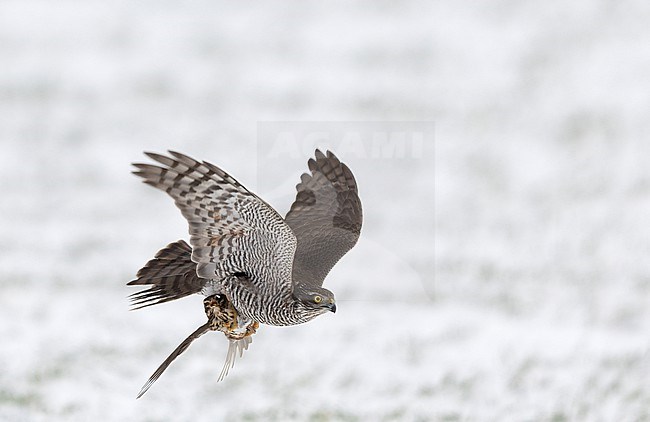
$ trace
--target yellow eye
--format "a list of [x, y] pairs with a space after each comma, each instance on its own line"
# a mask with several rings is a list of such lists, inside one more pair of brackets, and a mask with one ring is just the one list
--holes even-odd
[[313, 299], [315, 303], [320, 303], [322, 301], [322, 297], [317, 295], [313, 297]]

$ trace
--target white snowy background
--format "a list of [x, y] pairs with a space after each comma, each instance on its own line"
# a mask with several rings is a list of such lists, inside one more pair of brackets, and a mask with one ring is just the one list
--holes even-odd
[[[579, 0], [574, 2], [282, 1], [249, 2], [157, 0], [72, 1], [1, 0], [0, 13], [0, 421], [332, 420], [650, 421], [650, 7], [646, 1]], [[129, 313], [126, 282], [162, 245], [187, 236], [186, 224], [167, 196], [138, 182], [130, 173], [130, 162], [143, 160], [142, 151], [176, 149], [222, 166], [250, 188], [299, 177], [309, 155], [259, 166], [259, 121], [402, 121], [435, 121], [435, 160], [423, 163], [340, 154], [357, 175], [366, 216], [362, 241], [331, 273], [325, 285], [337, 293], [340, 311], [295, 328], [261, 328], [251, 347], [223, 383], [215, 383], [227, 348], [221, 335], [207, 334], [178, 359], [142, 399], [134, 400], [141, 385], [170, 351], [204, 319], [200, 296]], [[291, 196], [270, 202], [285, 213]], [[426, 198], [435, 198], [435, 212], [426, 206]]]

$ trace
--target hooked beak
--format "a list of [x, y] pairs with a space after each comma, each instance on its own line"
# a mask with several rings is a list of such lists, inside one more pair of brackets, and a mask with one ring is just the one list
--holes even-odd
[[337, 308], [335, 303], [332, 303], [328, 305], [328, 309], [333, 313], [335, 313]]

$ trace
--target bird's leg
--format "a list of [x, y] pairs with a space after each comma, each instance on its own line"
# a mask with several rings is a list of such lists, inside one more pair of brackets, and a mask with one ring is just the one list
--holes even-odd
[[257, 328], [259, 328], [259, 322], [252, 320], [246, 324], [245, 331], [236, 331], [234, 330], [225, 334], [230, 340], [239, 340], [251, 336], [256, 333]]
[[246, 336], [249, 336], [255, 334], [257, 329], [259, 328], [259, 323], [256, 321], [252, 321], [252, 323], [247, 327], [246, 332]]

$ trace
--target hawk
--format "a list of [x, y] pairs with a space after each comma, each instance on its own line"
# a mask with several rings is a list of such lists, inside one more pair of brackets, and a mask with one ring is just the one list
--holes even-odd
[[166, 302], [197, 293], [204, 295], [204, 308], [208, 321], [193, 332], [166, 359], [143, 386], [137, 397], [141, 397], [162, 374], [175, 358], [185, 351], [194, 340], [209, 331], [222, 331], [229, 341], [227, 356], [218, 381], [222, 381], [234, 364], [237, 354], [241, 357], [252, 341], [252, 336], [261, 324], [284, 326], [305, 323], [322, 314], [337, 311], [334, 293], [322, 287], [325, 277], [340, 258], [355, 245], [359, 237], [362, 223], [362, 208], [355, 179], [350, 169], [331, 152], [316, 150], [315, 157], [308, 160], [309, 173], [302, 174], [295, 200], [284, 219], [267, 203], [220, 168], [206, 161], [201, 162], [181, 153], [169, 151], [167, 155], [145, 152], [156, 164], [134, 163], [134, 174], [142, 178], [143, 182], [164, 191], [172, 198], [189, 224], [189, 244], [182, 240], [171, 243], [156, 254], [127, 285], [151, 286], [129, 296], [135, 309]]

